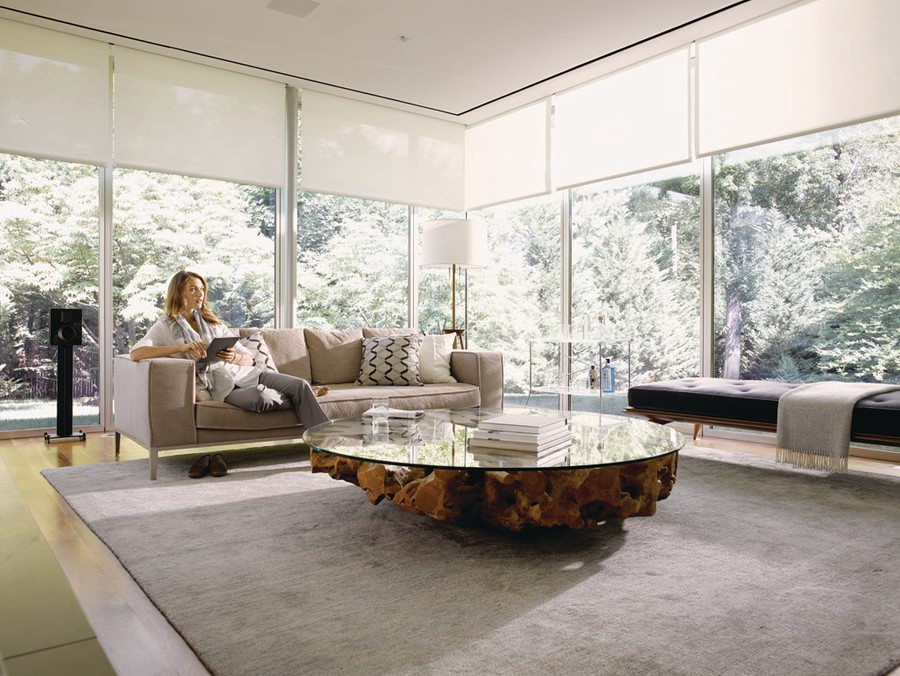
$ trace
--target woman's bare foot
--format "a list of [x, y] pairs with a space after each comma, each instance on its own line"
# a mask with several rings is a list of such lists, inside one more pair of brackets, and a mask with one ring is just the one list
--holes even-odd
[[326, 395], [331, 389], [327, 386], [321, 386], [313, 388], [314, 393], [316, 397], [320, 397]]

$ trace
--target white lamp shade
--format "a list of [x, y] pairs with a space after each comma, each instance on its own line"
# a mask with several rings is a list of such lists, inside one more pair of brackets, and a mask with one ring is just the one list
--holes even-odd
[[427, 221], [423, 225], [423, 250], [421, 264], [428, 267], [448, 267], [454, 264], [458, 267], [467, 268], [485, 267], [488, 263], [487, 256], [487, 225], [481, 221], [470, 219], [443, 219]]

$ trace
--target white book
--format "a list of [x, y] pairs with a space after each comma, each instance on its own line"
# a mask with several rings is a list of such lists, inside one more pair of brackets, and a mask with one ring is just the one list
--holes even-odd
[[483, 420], [478, 425], [479, 429], [505, 431], [536, 434], [545, 432], [551, 429], [566, 426], [566, 419], [556, 416], [519, 414], [503, 415]]
[[471, 438], [469, 444], [472, 446], [483, 448], [492, 448], [514, 450], [525, 452], [535, 452], [550, 448], [556, 447], [562, 444], [567, 444], [571, 442], [572, 435], [571, 431], [567, 429], [563, 429], [561, 434], [558, 434], [540, 441], [532, 441], [528, 442], [518, 441], [509, 441], [501, 439], [486, 439], [478, 437]]
[[563, 449], [547, 455], [537, 458], [532, 456], [522, 455], [513, 456], [473, 454], [473, 459], [477, 461], [481, 467], [488, 467], [507, 468], [511, 469], [529, 467], [550, 467], [564, 465], [568, 457], [568, 449]]
[[471, 435], [477, 439], [513, 442], [523, 442], [532, 444], [543, 443], [554, 440], [566, 435], [572, 435], [568, 427], [562, 427], [554, 427], [548, 430], [535, 435], [530, 433], [512, 432], [497, 430], [491, 430], [475, 429]]
[[[571, 448], [571, 438], [564, 438], [557, 442], [538, 448], [529, 448], [525, 449], [517, 448], [512, 448], [508, 445], [493, 446], [494, 442], [470, 439], [468, 443], [469, 452], [474, 453], [479, 453], [485, 455], [497, 455], [533, 457], [541, 457], [563, 449], [567, 449]], [[482, 445], [486, 443], [491, 445]]]

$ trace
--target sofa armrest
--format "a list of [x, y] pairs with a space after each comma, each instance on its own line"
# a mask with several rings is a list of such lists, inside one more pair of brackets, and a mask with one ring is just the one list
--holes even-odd
[[501, 352], [489, 351], [454, 350], [451, 354], [450, 366], [451, 374], [457, 381], [478, 386], [480, 390], [480, 405], [485, 408], [503, 409], [503, 388], [504, 384], [503, 357]]
[[114, 411], [116, 431], [127, 436], [148, 449], [197, 444], [197, 439], [194, 409], [195, 395], [194, 363], [190, 360], [171, 358], [155, 358], [135, 362], [127, 355], [118, 355], [114, 361]]

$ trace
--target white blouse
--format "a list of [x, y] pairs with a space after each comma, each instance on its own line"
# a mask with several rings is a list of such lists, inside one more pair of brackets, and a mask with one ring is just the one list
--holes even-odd
[[[223, 401], [234, 388], [257, 387], [259, 378], [260, 370], [253, 366], [245, 366], [219, 361], [210, 365], [206, 375], [209, 382], [208, 397], [216, 401]], [[163, 317], [153, 324], [144, 337], [132, 346], [131, 351], [141, 347], [156, 347], [188, 344], [182, 330], [173, 318]], [[233, 336], [233, 332], [222, 323], [215, 324], [207, 323], [215, 337]], [[235, 352], [239, 354], [252, 354], [248, 349], [239, 342], [234, 345]], [[170, 356], [177, 358], [197, 359], [187, 353], [178, 353]], [[198, 380], [198, 399], [205, 399], [199, 388], [202, 387]]]

